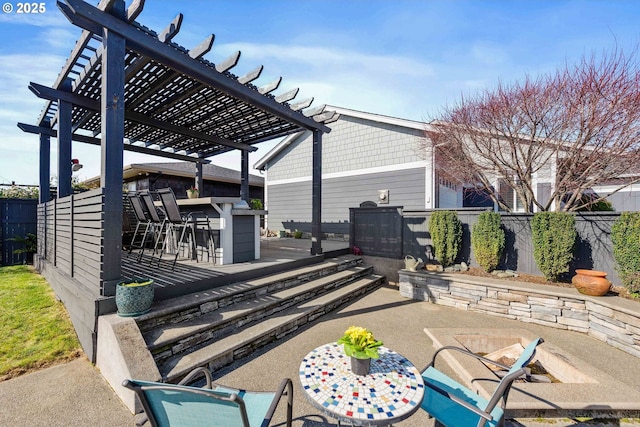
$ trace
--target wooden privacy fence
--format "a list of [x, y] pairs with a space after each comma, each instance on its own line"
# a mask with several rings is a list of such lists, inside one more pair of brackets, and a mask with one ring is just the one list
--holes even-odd
[[0, 265], [6, 266], [27, 263], [27, 253], [17, 254], [13, 250], [24, 248], [24, 244], [13, 240], [15, 238], [26, 238], [27, 234], [36, 234], [36, 213], [37, 199], [16, 199], [0, 198]]
[[[350, 246], [357, 246], [364, 255], [401, 259], [408, 255], [425, 260], [429, 259], [428, 245], [432, 245], [428, 224], [432, 211], [405, 211], [400, 207], [386, 207], [382, 208], [350, 208]], [[570, 266], [570, 271], [563, 279], [568, 280], [577, 268], [595, 269], [607, 272], [609, 278], [615, 285], [621, 285], [617, 274], [610, 235], [612, 224], [619, 218], [619, 213], [611, 212], [598, 212], [596, 213], [576, 213], [576, 228], [578, 236], [574, 250], [574, 259]], [[501, 213], [502, 226], [505, 231], [505, 247], [499, 268], [512, 270], [527, 274], [542, 275], [534, 260], [531, 230], [531, 220], [534, 214], [510, 213]], [[483, 209], [461, 209], [455, 210], [463, 225], [463, 243], [457, 261], [477, 266], [471, 246], [471, 230]]]
[[103, 239], [103, 207], [104, 199], [102, 189], [97, 189], [54, 200], [38, 205], [37, 213], [38, 217], [38, 255], [46, 260], [62, 272], [82, 282], [88, 288], [98, 292], [102, 289]]

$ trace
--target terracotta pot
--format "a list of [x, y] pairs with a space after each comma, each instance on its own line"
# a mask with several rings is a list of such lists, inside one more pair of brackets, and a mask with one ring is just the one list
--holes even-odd
[[579, 292], [586, 295], [597, 296], [605, 295], [610, 290], [611, 282], [606, 277], [607, 273], [600, 271], [584, 269], [576, 269], [576, 275], [572, 278], [572, 282]]
[[361, 359], [353, 357], [351, 357], [351, 369], [354, 374], [362, 376], [367, 375], [369, 372], [371, 360], [370, 358], [365, 359]]

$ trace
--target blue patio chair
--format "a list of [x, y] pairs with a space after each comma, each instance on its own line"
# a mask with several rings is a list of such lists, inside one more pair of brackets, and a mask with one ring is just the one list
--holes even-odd
[[[268, 426], [282, 396], [287, 396], [287, 427], [291, 427], [292, 421], [293, 393], [292, 380], [284, 378], [275, 392], [253, 392], [220, 386], [212, 382], [210, 371], [204, 368], [197, 368], [188, 375], [178, 385], [134, 380], [124, 380], [123, 386], [133, 390], [139, 398], [152, 427], [210, 427], [214, 426], [237, 427], [264, 427]], [[185, 386], [201, 374], [205, 377], [206, 383], [203, 388]]]
[[[425, 385], [425, 394], [421, 407], [441, 424], [447, 427], [468, 427], [475, 426], [480, 427], [489, 426], [493, 427], [504, 425], [504, 412], [509, 392], [514, 380], [525, 374], [525, 368], [534, 356], [537, 345], [543, 342], [543, 338], [538, 338], [529, 343], [515, 363], [510, 367], [475, 354], [459, 347], [447, 346], [440, 348], [434, 355], [432, 360], [422, 374]], [[434, 367], [436, 357], [440, 352], [446, 350], [457, 351], [480, 360], [496, 365], [508, 370], [507, 374], [502, 378], [489, 401], [441, 372]]]

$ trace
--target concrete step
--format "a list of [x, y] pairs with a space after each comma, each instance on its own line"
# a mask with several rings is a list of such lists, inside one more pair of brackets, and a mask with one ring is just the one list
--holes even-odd
[[162, 364], [166, 359], [182, 353], [192, 351], [216, 340], [233, 331], [259, 321], [282, 311], [294, 305], [315, 297], [324, 293], [331, 289], [344, 285], [372, 272], [372, 267], [359, 266], [344, 270], [310, 281], [283, 288], [274, 292], [235, 302], [212, 311], [176, 324], [165, 324], [148, 331], [143, 335], [148, 347], [158, 364]]
[[257, 349], [293, 332], [300, 327], [382, 285], [385, 281], [385, 277], [371, 274], [331, 290], [314, 298], [306, 300], [278, 312], [278, 316], [269, 316], [258, 322], [242, 328], [234, 328], [230, 334], [216, 340], [212, 343], [189, 353], [180, 354], [168, 358], [158, 366], [164, 382], [177, 382], [194, 368], [202, 366], [213, 370], [229, 364], [250, 354]]
[[339, 257], [328, 259], [320, 263], [304, 267], [297, 268], [246, 281], [234, 283], [183, 296], [156, 302], [151, 312], [140, 316], [136, 319], [138, 326], [142, 333], [155, 329], [163, 325], [172, 325], [207, 314], [222, 307], [245, 300], [259, 297], [273, 292], [282, 289], [311, 281], [320, 277], [357, 266], [362, 264], [362, 258], [351, 255], [344, 255]]

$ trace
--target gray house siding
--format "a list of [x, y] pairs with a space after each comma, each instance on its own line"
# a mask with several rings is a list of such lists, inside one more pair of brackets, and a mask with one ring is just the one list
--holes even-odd
[[[425, 194], [431, 194], [431, 188], [427, 188], [427, 177], [432, 176], [426, 161], [418, 155], [419, 144], [425, 130], [416, 128], [415, 122], [409, 123], [415, 127], [406, 126], [392, 118], [381, 117], [381, 121], [343, 114], [339, 120], [331, 125], [332, 131], [322, 137], [322, 231], [326, 234], [349, 234], [349, 208], [357, 207], [364, 201], [378, 202], [378, 190], [389, 190], [389, 204], [410, 209], [425, 209]], [[266, 188], [267, 228], [271, 230], [297, 230], [311, 232], [312, 154], [312, 135], [308, 132], [300, 134], [264, 164], [267, 171]]]
[[[322, 233], [335, 234], [349, 234], [349, 208], [358, 207], [363, 201], [378, 201], [378, 190], [389, 190], [389, 204], [396, 206], [403, 206], [407, 209], [425, 209], [425, 168], [408, 169], [322, 179]], [[276, 185], [269, 185], [267, 193], [268, 207], [267, 227], [271, 230], [299, 230], [310, 233], [311, 227], [311, 180], [300, 182], [284, 183]]]
[[607, 198], [612, 204], [616, 212], [633, 211], [640, 211], [640, 191], [622, 191], [611, 195]]
[[[340, 120], [332, 124], [332, 131], [323, 136], [322, 174], [328, 174], [339, 173], [370, 168], [382, 168], [400, 164], [415, 162], [421, 160], [417, 153], [418, 143], [423, 135], [423, 131], [400, 126], [376, 122], [348, 116], [342, 116]], [[268, 167], [268, 181], [275, 181], [306, 177], [310, 179], [312, 167], [312, 139], [310, 133], [306, 133], [280, 152], [277, 157], [270, 161]]]

